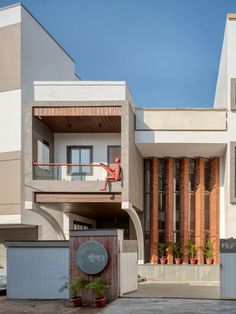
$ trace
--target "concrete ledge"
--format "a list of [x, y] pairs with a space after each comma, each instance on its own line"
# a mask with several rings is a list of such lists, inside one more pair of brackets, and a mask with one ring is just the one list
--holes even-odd
[[138, 275], [149, 280], [161, 282], [176, 283], [190, 283], [203, 282], [215, 284], [219, 282], [220, 278], [220, 269], [219, 265], [159, 265], [150, 265], [144, 264], [146, 265], [138, 265]]

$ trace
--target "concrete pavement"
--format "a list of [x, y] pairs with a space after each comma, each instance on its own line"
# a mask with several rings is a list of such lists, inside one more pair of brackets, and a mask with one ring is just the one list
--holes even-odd
[[236, 301], [214, 300], [202, 300], [194, 299], [196, 300], [186, 299], [173, 299], [151, 298], [120, 298], [115, 301], [105, 309], [102, 313], [105, 314], [155, 314], [161, 313], [170, 314], [208, 314], [212, 313], [216, 314], [229, 313], [236, 313]]

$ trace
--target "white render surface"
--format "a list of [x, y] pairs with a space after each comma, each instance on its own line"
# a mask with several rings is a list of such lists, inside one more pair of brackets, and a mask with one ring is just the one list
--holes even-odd
[[[93, 164], [99, 164], [100, 162], [107, 163], [107, 154], [108, 154], [107, 150], [109, 145], [121, 145], [121, 139], [120, 134], [112, 133], [103, 133], [99, 134], [93, 133], [55, 133], [54, 138], [54, 163], [67, 163], [67, 146], [93, 146]], [[99, 167], [93, 167], [93, 176], [85, 176], [85, 181], [103, 181], [107, 174], [103, 168]]]
[[75, 80], [75, 66], [74, 62], [62, 48], [42, 27], [22, 6], [22, 36], [21, 43], [22, 77], [23, 103], [34, 100], [34, 86], [33, 88], [34, 81], [41, 80]]
[[21, 223], [21, 215], [17, 215], [13, 214], [11, 215], [0, 215], [0, 223], [1, 225], [8, 224], [17, 224]]
[[209, 131], [214, 130], [226, 130], [226, 110], [202, 109], [155, 109], [136, 109], [136, 130], [179, 130], [177, 131], [186, 130], [205, 130]]
[[229, 108], [231, 99], [231, 78], [236, 78], [236, 57], [235, 59], [236, 51], [236, 19], [227, 19], [226, 24], [224, 39], [221, 57], [217, 84], [215, 96], [214, 107], [225, 107]]
[[128, 98], [126, 87], [126, 83], [123, 81], [75, 81], [61, 82], [58, 81], [54, 82], [34, 82], [35, 101], [124, 101]]
[[21, 89], [16, 90], [10, 91], [0, 93], [0, 102], [1, 106], [0, 113], [0, 153], [5, 152], [21, 151]]
[[21, 22], [21, 8], [20, 4], [18, 4], [14, 6], [10, 6], [0, 9], [0, 27], [3, 27], [19, 23]]

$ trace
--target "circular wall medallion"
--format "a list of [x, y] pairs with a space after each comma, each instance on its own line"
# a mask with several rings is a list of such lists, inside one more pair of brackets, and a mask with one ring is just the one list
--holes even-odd
[[101, 272], [106, 266], [108, 262], [108, 254], [106, 249], [103, 244], [99, 243], [98, 241], [90, 240], [91, 241], [87, 241], [80, 245], [76, 253], [76, 259], [78, 267], [85, 273], [88, 274], [97, 274]]

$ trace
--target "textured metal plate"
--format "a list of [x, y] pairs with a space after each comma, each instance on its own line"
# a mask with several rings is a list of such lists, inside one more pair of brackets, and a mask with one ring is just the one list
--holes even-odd
[[76, 253], [76, 259], [78, 267], [85, 273], [91, 275], [100, 273], [106, 266], [108, 262], [108, 254], [106, 249], [103, 244], [97, 241], [92, 240], [88, 241], [87, 241], [80, 245]]

